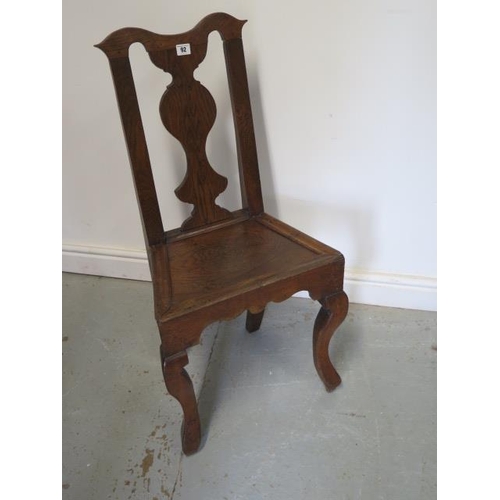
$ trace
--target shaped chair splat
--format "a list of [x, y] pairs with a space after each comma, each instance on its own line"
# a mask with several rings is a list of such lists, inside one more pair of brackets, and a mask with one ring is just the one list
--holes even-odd
[[[167, 390], [183, 407], [182, 443], [184, 452], [190, 454], [198, 450], [201, 440], [200, 420], [193, 385], [185, 367], [188, 363], [187, 349], [198, 344], [204, 328], [214, 322], [233, 318], [246, 311], [246, 329], [253, 333], [260, 328], [267, 303], [284, 301], [299, 290], [307, 290], [321, 305], [313, 330], [313, 358], [316, 369], [327, 390], [331, 391], [341, 382], [328, 354], [330, 339], [347, 314], [348, 300], [343, 290], [344, 260], [342, 254], [276, 219], [264, 212], [250, 99], [241, 33], [244, 22], [221, 12], [206, 16], [193, 30], [175, 35], [161, 35], [137, 28], [126, 28], [113, 32], [98, 45], [109, 60], [141, 216], [153, 283], [155, 313], [161, 340], [160, 353], [163, 373]], [[181, 143], [186, 155], [186, 175], [175, 193], [180, 200], [193, 205], [191, 216], [178, 228], [165, 232], [161, 216], [128, 53], [130, 44], [141, 42], [155, 66], [172, 75], [172, 80], [160, 100], [160, 115], [165, 128]], [[227, 188], [227, 180], [210, 165], [205, 150], [207, 138], [216, 118], [215, 102], [207, 89], [192, 74], [206, 57], [208, 36], [214, 30], [222, 36], [235, 131], [242, 202], [242, 209], [231, 212], [218, 205], [215, 200]]]

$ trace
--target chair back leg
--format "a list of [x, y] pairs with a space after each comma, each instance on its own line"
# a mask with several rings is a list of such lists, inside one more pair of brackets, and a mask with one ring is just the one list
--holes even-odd
[[260, 328], [263, 317], [265, 311], [263, 308], [263, 310], [257, 313], [252, 313], [251, 311], [247, 311], [246, 322], [246, 328], [249, 333], [252, 333], [256, 331]]

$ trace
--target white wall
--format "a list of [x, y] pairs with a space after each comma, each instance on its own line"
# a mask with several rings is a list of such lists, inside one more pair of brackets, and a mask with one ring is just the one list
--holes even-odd
[[[436, 21], [434, 0], [322, 0], [284, 2], [202, 0], [178, 2], [151, 0], [141, 2], [126, 0], [64, 2], [63, 49], [63, 270], [148, 279], [143, 238], [107, 58], [93, 46], [113, 30], [127, 26], [139, 26], [162, 34], [189, 30], [206, 14], [221, 10], [248, 21], [243, 32], [266, 207], [267, 211], [345, 253], [347, 289], [352, 301], [412, 308], [436, 309]], [[190, 211], [172, 195], [184, 174], [184, 155], [178, 143], [162, 127], [157, 110], [159, 99], [170, 77], [151, 65], [142, 46], [131, 47], [131, 57], [139, 79], [138, 90], [148, 95], [141, 102], [155, 177], [158, 184], [165, 226], [177, 227]], [[228, 104], [224, 101], [227, 91], [220, 40], [214, 32], [207, 58], [196, 74], [218, 102], [218, 118], [209, 138], [208, 154], [214, 167], [230, 179], [230, 188], [218, 201], [229, 208], [237, 208], [239, 201], [233, 128]]]

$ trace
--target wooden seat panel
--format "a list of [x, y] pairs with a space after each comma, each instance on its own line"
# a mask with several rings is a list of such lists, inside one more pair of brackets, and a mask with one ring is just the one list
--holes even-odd
[[[254, 218], [193, 237], [179, 240], [168, 244], [168, 253], [172, 278], [172, 309], [191, 309], [196, 306], [204, 307], [208, 301], [219, 301], [235, 293], [242, 293], [282, 279], [287, 276], [318, 265], [323, 265], [325, 261], [341, 257], [341, 253], [332, 249], [329, 254], [311, 249], [286, 235], [259, 222], [259, 218]], [[311, 244], [316, 242], [311, 238]]]

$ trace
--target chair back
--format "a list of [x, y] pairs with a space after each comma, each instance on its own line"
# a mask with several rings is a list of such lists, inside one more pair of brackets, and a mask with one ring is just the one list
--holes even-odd
[[162, 221], [128, 52], [131, 44], [138, 42], [144, 46], [153, 64], [173, 76], [160, 102], [160, 114], [164, 126], [181, 144], [185, 152], [187, 161], [187, 172], [181, 184], [174, 192], [181, 201], [194, 205], [189, 218], [185, 220], [177, 232], [185, 232], [235, 217], [235, 214], [217, 205], [214, 200], [227, 188], [227, 179], [215, 171], [209, 163], [206, 153], [206, 139], [215, 121], [216, 109], [214, 100], [209, 91], [193, 77], [193, 72], [203, 61], [207, 52], [208, 36], [213, 31], [218, 31], [223, 41], [226, 66], [235, 130], [239, 172], [243, 209], [250, 216], [263, 213], [263, 205], [251, 108], [241, 33], [244, 22], [224, 13], [215, 13], [204, 18], [191, 30], [184, 33], [172, 35], [161, 35], [137, 28], [123, 28], [112, 33], [96, 46], [104, 52], [109, 60], [132, 171], [146, 242], [150, 246], [164, 242], [166, 238]]

